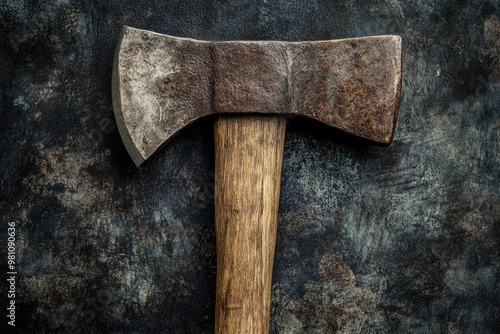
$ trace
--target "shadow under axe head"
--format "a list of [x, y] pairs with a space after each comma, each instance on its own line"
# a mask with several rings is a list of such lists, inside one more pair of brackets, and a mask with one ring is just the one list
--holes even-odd
[[137, 167], [156, 152], [184, 127], [204, 116], [217, 113], [237, 113], [299, 115], [311, 118], [354, 135], [385, 144], [392, 143], [398, 113], [401, 84], [401, 37], [393, 35], [322, 41], [287, 42], [273, 41], [202, 41], [165, 35], [124, 26], [116, 49], [113, 72], [113, 102], [115, 115], [121, 136], [130, 155]]

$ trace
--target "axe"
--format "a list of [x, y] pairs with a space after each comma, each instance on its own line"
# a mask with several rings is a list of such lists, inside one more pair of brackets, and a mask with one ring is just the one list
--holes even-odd
[[202, 41], [165, 35], [128, 27], [123, 27], [115, 54], [112, 86], [114, 111], [120, 134], [131, 157], [137, 166], [159, 151], [183, 128], [202, 117], [218, 113], [214, 126], [215, 156], [215, 220], [217, 263], [215, 334], [268, 333], [272, 274], [276, 238], [281, 169], [287, 116], [304, 116], [357, 136], [383, 144], [390, 144], [393, 139], [398, 113], [401, 82], [401, 38], [397, 36], [382, 36], [324, 41], [284, 42], [274, 41]]

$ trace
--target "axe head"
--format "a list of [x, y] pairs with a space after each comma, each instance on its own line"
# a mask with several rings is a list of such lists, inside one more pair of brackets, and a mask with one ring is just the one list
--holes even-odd
[[352, 134], [383, 144], [390, 144], [393, 139], [398, 112], [401, 83], [401, 38], [397, 36], [380, 36], [324, 41], [290, 42], [264, 41], [227, 41], [213, 42], [174, 37], [124, 26], [116, 49], [113, 71], [113, 102], [115, 115], [121, 136], [130, 155], [137, 166], [155, 153], [183, 128], [201, 117], [217, 113], [254, 113], [293, 115], [305, 116]]

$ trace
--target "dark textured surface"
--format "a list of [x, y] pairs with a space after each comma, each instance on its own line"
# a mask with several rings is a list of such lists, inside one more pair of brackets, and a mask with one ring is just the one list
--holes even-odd
[[[114, 47], [122, 24], [173, 35], [203, 39], [254, 39], [313, 40], [399, 33], [403, 39], [403, 87], [399, 123], [392, 147], [378, 147], [304, 119], [293, 119], [287, 128], [271, 317], [271, 333], [496, 333], [500, 327], [500, 116], [500, 4], [496, 1], [357, 1], [162, 1], [5, 1], [0, 4], [0, 91], [2, 251], [5, 255], [6, 222], [17, 221], [20, 264], [18, 268], [17, 329], [23, 333], [83, 332], [88, 333], [208, 333], [212, 332], [215, 282], [215, 247], [213, 219], [213, 139], [211, 118], [194, 124], [171, 142], [162, 152], [137, 170], [128, 156], [114, 124], [110, 86]], [[1, 260], [1, 276], [5, 277], [5, 260]], [[2, 288], [2, 310], [7, 299]]]

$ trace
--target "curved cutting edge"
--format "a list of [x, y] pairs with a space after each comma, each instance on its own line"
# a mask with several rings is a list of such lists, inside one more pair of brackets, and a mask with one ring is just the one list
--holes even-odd
[[397, 36], [379, 36], [328, 41], [301, 42], [247, 41], [210, 42], [174, 37], [124, 26], [116, 49], [113, 73], [113, 103], [119, 130], [126, 147], [137, 167], [162, 147], [180, 130], [201, 117], [215, 113], [268, 113], [306, 116], [355, 135], [384, 144], [390, 144], [393, 139], [398, 112], [401, 83], [401, 38]]
[[129, 154], [136, 165], [136, 166], [140, 166], [146, 159], [136, 147], [126, 124], [124, 114], [122, 108], [120, 86], [119, 80], [120, 76], [119, 70], [119, 61], [121, 45], [124, 34], [126, 30], [124, 26], [120, 35], [115, 52], [112, 75], [112, 98], [115, 117], [121, 138]]

